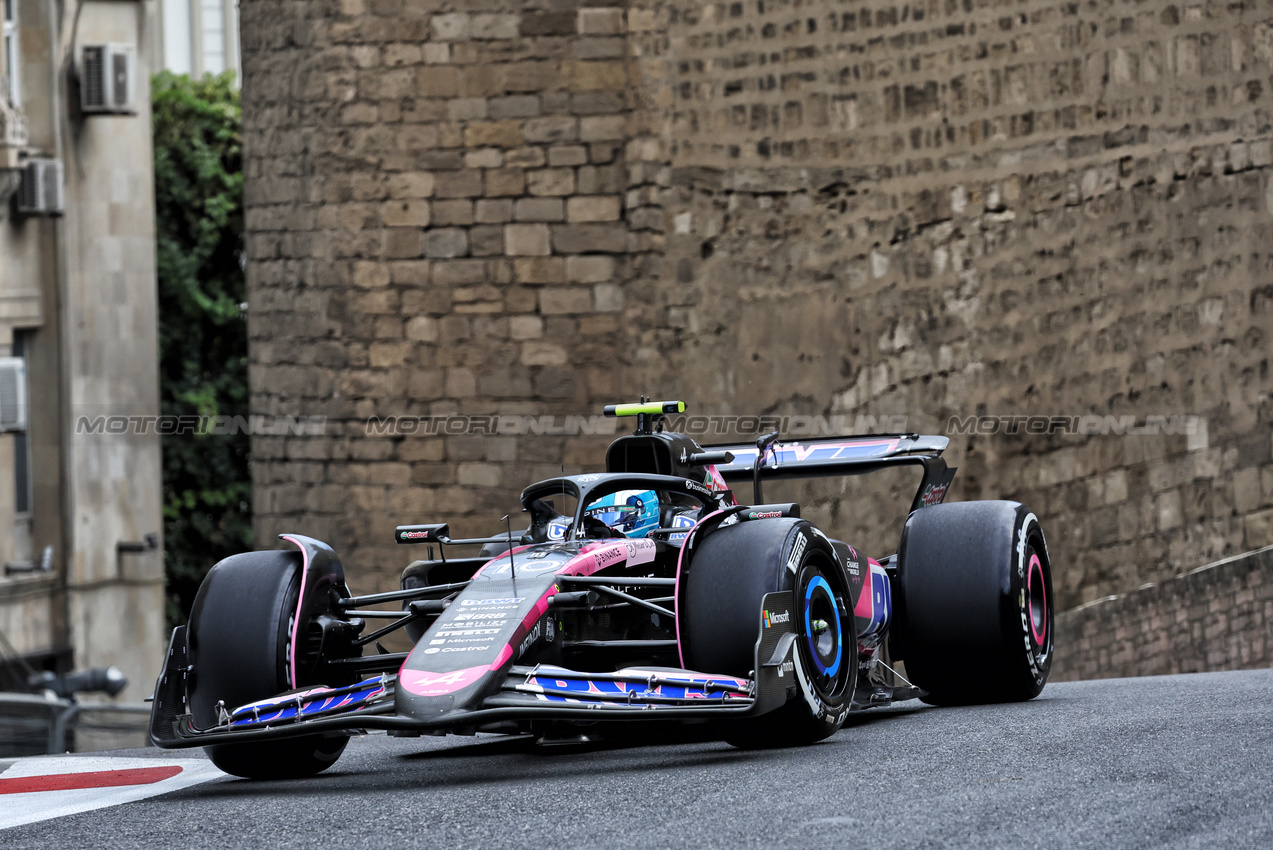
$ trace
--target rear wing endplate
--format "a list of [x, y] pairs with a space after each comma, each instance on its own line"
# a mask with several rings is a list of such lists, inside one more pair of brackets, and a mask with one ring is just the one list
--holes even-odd
[[762, 503], [761, 486], [764, 480], [790, 480], [861, 475], [896, 466], [915, 465], [922, 467], [923, 475], [910, 511], [942, 503], [957, 468], [947, 466], [940, 454], [949, 446], [949, 439], [943, 436], [908, 434], [884, 434], [781, 440], [770, 434], [753, 444], [716, 444], [704, 446], [705, 450], [730, 452], [734, 458], [729, 464], [716, 464], [716, 470], [731, 485], [749, 481], [753, 483], [755, 503]]

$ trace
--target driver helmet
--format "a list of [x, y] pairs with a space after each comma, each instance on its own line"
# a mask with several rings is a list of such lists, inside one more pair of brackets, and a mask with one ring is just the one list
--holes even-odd
[[623, 536], [636, 538], [643, 537], [650, 531], [658, 527], [660, 517], [659, 502], [656, 492], [652, 490], [621, 490], [603, 497], [591, 503], [585, 508], [583, 515], [599, 520]]

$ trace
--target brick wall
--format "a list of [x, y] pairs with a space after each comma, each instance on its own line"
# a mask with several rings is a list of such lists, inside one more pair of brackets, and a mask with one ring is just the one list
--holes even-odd
[[[667, 36], [641, 40], [641, 66], [662, 68], [669, 85], [658, 122], [669, 169], [663, 200], [667, 230], [658, 283], [668, 300], [635, 304], [632, 325], [656, 329], [663, 385], [723, 412], [906, 415], [911, 430], [944, 433], [952, 415], [1196, 415], [1206, 422], [1190, 436], [954, 436], [948, 457], [961, 468], [950, 498], [1019, 498], [1042, 516], [1057, 567], [1058, 600], [1068, 607], [1178, 573], [1189, 566], [1273, 543], [1273, 407], [1269, 361], [1273, 313], [1270, 265], [1273, 141], [1270, 124], [1273, 6], [1140, 4], [815, 2], [670, 3], [651, 6]], [[838, 491], [816, 493], [827, 522], [871, 553], [896, 547], [897, 484], [857, 479]]]
[[1057, 622], [1057, 650], [1050, 678], [1058, 681], [1273, 667], [1273, 546], [1223, 560], [1122, 595], [1101, 599], [1058, 615]]
[[[1049, 534], [1062, 608], [1126, 590], [1225, 555], [1273, 543], [1273, 381], [1269, 374], [1273, 54], [1273, 5], [878, 2], [507, 2], [257, 2], [243, 8], [253, 399], [257, 411], [328, 415], [325, 437], [255, 440], [257, 533], [295, 528], [330, 540], [362, 576], [376, 563], [386, 586], [404, 559], [386, 543], [395, 521], [449, 520], [463, 533], [485, 533], [533, 477], [597, 465], [605, 437], [366, 437], [366, 416], [455, 413], [581, 414], [640, 393], [686, 398], [697, 413], [906, 415], [910, 430], [945, 433], [951, 415], [1197, 415], [1206, 425], [1186, 436], [955, 435], [948, 457], [961, 468], [951, 498], [1021, 498], [1041, 516]], [[818, 519], [872, 553], [894, 551], [902, 482], [859, 480], [800, 492]]]
[[642, 176], [625, 161], [632, 101], [623, 9], [599, 4], [485, 2], [459, 4], [347, 0], [338, 3], [258, 3], [243, 9], [253, 403], [259, 411], [328, 416], [324, 437], [259, 437], [254, 442], [257, 530], [263, 538], [289, 527], [329, 539], [361, 573], [380, 565], [382, 583], [393, 582], [403, 560], [390, 541], [394, 523], [446, 518], [460, 535], [491, 532], [490, 520], [516, 506], [516, 492], [529, 481], [594, 462], [607, 440], [468, 435], [367, 438], [364, 422], [372, 416], [565, 415], [591, 411], [628, 390], [614, 358], [627, 285], [650, 237], [641, 204], [624, 196], [641, 190]]

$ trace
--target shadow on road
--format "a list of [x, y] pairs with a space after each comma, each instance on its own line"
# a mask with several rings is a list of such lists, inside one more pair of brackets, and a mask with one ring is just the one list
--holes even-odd
[[[422, 763], [419, 772], [403, 771], [387, 776], [383, 773], [333, 770], [308, 779], [280, 781], [235, 780], [206, 785], [169, 794], [167, 799], [200, 799], [324, 795], [330, 792], [349, 792], [348, 779], [358, 778], [358, 791], [425, 791], [431, 788], [448, 789], [469, 786], [491, 787], [506, 784], [513, 786], [544, 778], [543, 764], [539, 759], [517, 762], [502, 760], [496, 764], [476, 754], [472, 762], [444, 774], [428, 771]], [[633, 775], [653, 772], [666, 774], [682, 769], [700, 769], [750, 760], [765, 761], [782, 758], [769, 751], [758, 753], [727, 749], [705, 753], [684, 753], [667, 758], [620, 765], [608, 763], [603, 768], [608, 775]], [[583, 754], [554, 762], [552, 773], [554, 780], [586, 780], [595, 776], [599, 765]], [[569, 758], [578, 758], [578, 763], [570, 763]]]
[[[359, 791], [397, 791], [516, 784], [544, 778], [546, 758], [551, 761], [550, 771], [555, 780], [587, 780], [603, 769], [608, 775], [666, 773], [750, 762], [759, 764], [786, 759], [783, 750], [741, 750], [703, 736], [661, 737], [657, 740], [611, 740], [541, 745], [531, 736], [482, 741], [409, 753], [384, 753], [382, 758], [392, 772], [378, 771], [371, 762], [366, 770], [341, 770], [339, 765], [317, 776], [301, 780], [263, 781], [237, 779], [209, 784], [170, 794], [170, 799], [206, 799], [260, 796], [300, 796], [349, 791], [349, 779], [357, 778]], [[642, 751], [629, 760], [616, 763], [606, 755], [619, 750]], [[429, 764], [446, 765], [444, 770], [429, 770]]]
[[[256, 796], [302, 796], [349, 793], [351, 778], [359, 791], [402, 791], [513, 784], [542, 779], [547, 771], [556, 780], [589, 780], [602, 770], [609, 775], [639, 775], [745, 764], [755, 768], [781, 764], [790, 758], [792, 750], [739, 750], [720, 740], [709, 725], [651, 728], [643, 724], [635, 728], [584, 730], [589, 737], [542, 741], [531, 735], [470, 739], [451, 737], [444, 743], [432, 738], [421, 739], [421, 750], [402, 752], [408, 741], [394, 742], [381, 752], [363, 751], [356, 769], [337, 767], [309, 779], [281, 781], [257, 781], [236, 779], [201, 786], [168, 795], [173, 799], [246, 798]], [[843, 727], [850, 735], [840, 734], [812, 747], [856, 746], [852, 731], [884, 721], [943, 716], [968, 709], [933, 708], [917, 701], [850, 714]], [[996, 706], [968, 707], [977, 711], [995, 710]], [[618, 751], [630, 754], [618, 760], [610, 756]]]

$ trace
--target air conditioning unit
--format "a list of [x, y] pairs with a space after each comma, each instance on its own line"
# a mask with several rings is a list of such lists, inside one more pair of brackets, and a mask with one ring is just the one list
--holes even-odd
[[19, 213], [25, 215], [61, 215], [64, 210], [64, 194], [63, 169], [61, 161], [50, 159], [28, 159], [21, 169], [21, 182], [17, 197], [17, 208]]
[[136, 108], [134, 100], [135, 50], [131, 45], [110, 43], [86, 45], [82, 47], [80, 74], [81, 112], [88, 114], [136, 114]]
[[24, 358], [15, 357], [0, 357], [0, 432], [27, 430], [27, 390]]

